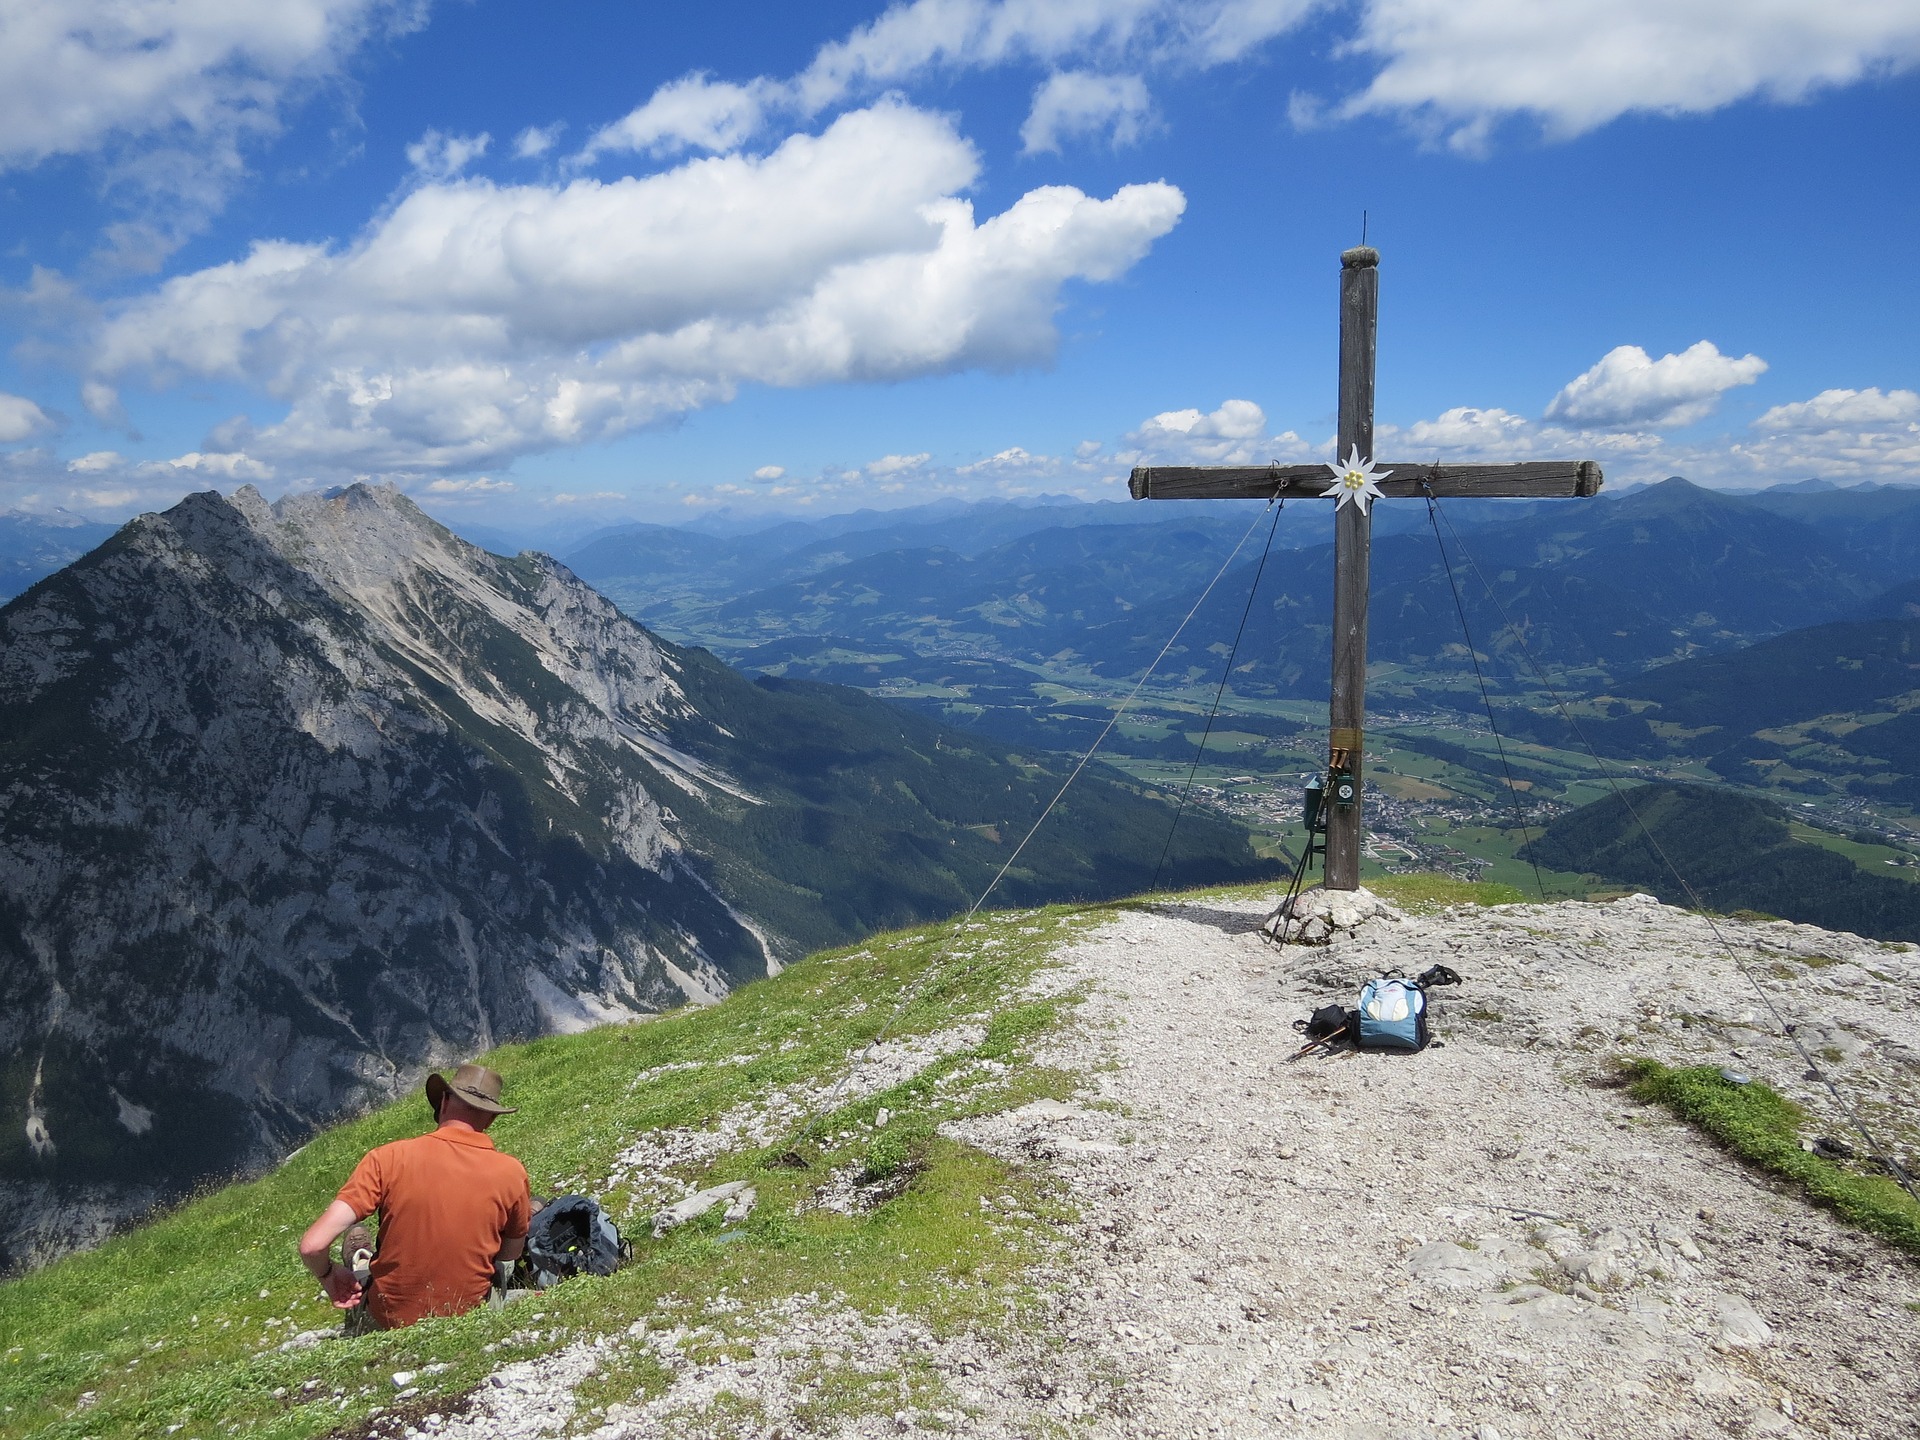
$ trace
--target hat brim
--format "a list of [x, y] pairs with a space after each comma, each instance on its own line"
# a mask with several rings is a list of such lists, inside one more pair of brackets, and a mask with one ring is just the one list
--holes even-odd
[[508, 1115], [517, 1113], [517, 1107], [509, 1107], [468, 1087], [451, 1085], [438, 1071], [429, 1074], [425, 1083], [426, 1095], [437, 1116], [445, 1096], [451, 1093], [473, 1108], [495, 1115]]

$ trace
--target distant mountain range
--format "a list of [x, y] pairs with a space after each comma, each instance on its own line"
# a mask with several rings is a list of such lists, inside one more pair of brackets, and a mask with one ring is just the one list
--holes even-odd
[[[792, 675], [837, 673], [849, 653], [867, 654], [876, 689], [935, 656], [1126, 679], [1145, 668], [1259, 509], [1225, 502], [1087, 506], [1083, 524], [1042, 523], [1073, 511], [1056, 507], [900, 521], [827, 539], [769, 533], [726, 539], [656, 529], [607, 534], [568, 562], [633, 613], [675, 635]], [[1691, 654], [1726, 650], [1802, 625], [1856, 614], [1883, 592], [1920, 574], [1920, 488], [1730, 496], [1677, 479], [1587, 501], [1446, 503], [1443, 530], [1475, 647], [1492, 652], [1502, 684], [1524, 670], [1507, 619], [1524, 631], [1536, 659], [1561, 673], [1615, 679]], [[1327, 507], [1296, 505], [1283, 513], [1233, 680], [1237, 694], [1323, 696], [1332, 581]], [[1448, 576], [1422, 505], [1392, 502], [1376, 507], [1370, 649], [1375, 660], [1442, 676], [1465, 673], [1465, 648]], [[1170, 658], [1169, 678], [1196, 682], [1218, 672], [1215, 648], [1234, 632], [1256, 569], [1265, 526]]]
[[[1583, 501], [1443, 503], [1441, 526], [1452, 579], [1421, 504], [1376, 506], [1370, 634], [1375, 709], [1479, 709], [1465, 641], [1470, 633], [1507, 738], [1544, 747], [1506, 757], [1398, 724], [1389, 744], [1445, 767], [1414, 763], [1408, 774], [1499, 806], [1506, 772], [1548, 802], [1598, 774], [1585, 748], [1664, 773], [1717, 774], [1752, 790], [1816, 798], [1867, 827], [1895, 840], [1920, 800], [1920, 488], [1801, 486], [1736, 496], [1673, 479]], [[1041, 525], [1055, 510], [1006, 515], [975, 528], [964, 513], [807, 544], [714, 537], [697, 584], [661, 601], [626, 535], [603, 536], [580, 562], [628, 606], [657, 609], [670, 633], [698, 638], [749, 669], [849, 683], [999, 739], [1071, 752], [1089, 745], [1111, 715], [1110, 703], [1085, 703], [1072, 692], [1123, 687], [1151, 662], [1259, 508], [1225, 503], [1134, 504], [1154, 524]], [[1295, 771], [1314, 747], [1264, 707], [1325, 697], [1332, 577], [1326, 506], [1294, 506], [1281, 515], [1258, 595], [1246, 610], [1265, 524], [1158, 671], [1167, 691], [1184, 690], [1185, 715], [1208, 704], [1243, 611], [1248, 615], [1226, 701], [1232, 730], [1271, 738], [1219, 763]], [[1110, 732], [1108, 754], [1166, 760], [1192, 758], [1201, 722], [1169, 711], [1160, 726]], [[1534, 664], [1581, 713], [1577, 734], [1542, 688]], [[732, 546], [771, 545], [729, 570]]]
[[[356, 487], [267, 503], [253, 490], [192, 496], [164, 514], [145, 516], [0, 610], [0, 1114], [0, 1248], [40, 1255], [210, 1176], [267, 1164], [330, 1119], [416, 1082], [422, 1069], [496, 1044], [715, 996], [815, 946], [959, 910], [984, 887], [1067, 773], [1061, 761], [959, 733], [844, 687], [742, 675], [706, 653], [658, 641], [558, 563], [533, 553], [503, 560], [457, 539], [393, 490]], [[1114, 771], [1085, 774], [998, 892], [1002, 904], [1131, 893], [1153, 879], [1172, 812]], [[1238, 826], [1192, 814], [1181, 825], [1163, 874], [1172, 884], [1270, 875]]]
[[[1809, 526], [1752, 503], [1672, 480], [1617, 498], [1559, 502], [1514, 521], [1494, 520], [1442, 532], [1453, 571], [1452, 582], [1433, 534], [1384, 537], [1373, 544], [1369, 645], [1371, 659], [1443, 678], [1467, 673], [1465, 638], [1495, 659], [1488, 672], [1502, 686], [1526, 682], [1528, 671], [1515, 636], [1523, 633], [1534, 660], [1564, 676], [1624, 676], [1699, 651], [1724, 650], [1796, 625], [1847, 613], [1905, 574], [1864, 554], [1846, 550]], [[1320, 546], [1273, 561], [1247, 632], [1233, 683], [1237, 692], [1324, 696], [1332, 595], [1332, 547]], [[1147, 665], [1186, 608], [1177, 596], [1147, 604], [1084, 638], [1078, 653], [1093, 668], [1117, 677]], [[1254, 569], [1243, 564], [1201, 615], [1187, 657], [1195, 679], [1209, 672], [1206, 647], [1233, 629]], [[1456, 612], [1456, 587], [1468, 630]]]
[[17, 512], [0, 513], [0, 602], [13, 597], [38, 580], [73, 562], [112, 535], [117, 527], [86, 520], [68, 512], [58, 511], [48, 514]]

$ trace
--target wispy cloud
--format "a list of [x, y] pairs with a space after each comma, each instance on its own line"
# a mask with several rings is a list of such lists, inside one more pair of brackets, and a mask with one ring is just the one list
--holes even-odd
[[592, 134], [578, 158], [587, 162], [611, 152], [634, 151], [665, 156], [689, 147], [720, 152], [740, 146], [782, 119], [805, 121], [843, 104], [860, 102], [935, 74], [1029, 65], [1053, 72], [1038, 90], [1022, 133], [1029, 153], [1056, 149], [1068, 138], [1097, 137], [1122, 145], [1138, 138], [1154, 114], [1143, 70], [1190, 70], [1237, 62], [1298, 25], [1322, 0], [954, 0], [914, 0], [890, 7], [875, 20], [824, 46], [798, 74], [729, 81], [698, 71], [661, 86], [642, 106]]
[[467, 167], [486, 153], [491, 143], [490, 134], [464, 135], [444, 133], [437, 129], [428, 129], [420, 140], [408, 145], [405, 152], [410, 166], [421, 176], [434, 181], [444, 181], [460, 175]]
[[1792, 102], [1818, 89], [1912, 68], [1920, 59], [1920, 8], [1904, 3], [1753, 3], [1743, 0], [1367, 0], [1348, 52], [1380, 62], [1375, 78], [1338, 108], [1344, 117], [1379, 113], [1407, 115], [1457, 151], [1482, 151], [1498, 121], [1517, 114], [1534, 118], [1551, 138], [1575, 137], [1630, 113], [1701, 114], [1753, 97]]
[[564, 122], [557, 122], [541, 127], [527, 127], [516, 135], [513, 144], [513, 155], [519, 159], [536, 159], [546, 156], [557, 144], [560, 136], [566, 128]]
[[214, 0], [8, 0], [0, 49], [0, 170], [27, 168], [61, 155], [97, 159], [101, 183], [132, 212], [104, 237], [103, 255], [129, 269], [151, 269], [222, 206], [255, 146], [278, 133], [287, 103], [337, 72], [370, 36], [413, 29], [426, 21], [426, 0], [280, 0], [267, 4]]
[[1029, 114], [1020, 131], [1024, 153], [1058, 152], [1066, 140], [1105, 136], [1115, 148], [1136, 143], [1153, 121], [1153, 108], [1144, 79], [1137, 75], [1110, 75], [1079, 71], [1064, 71], [1052, 73], [1037, 90]]

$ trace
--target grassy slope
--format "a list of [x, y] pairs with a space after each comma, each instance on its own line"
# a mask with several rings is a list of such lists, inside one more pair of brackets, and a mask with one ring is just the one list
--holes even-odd
[[[1047, 1202], [991, 1158], [932, 1136], [938, 1120], [1070, 1091], [1070, 1078], [1017, 1064], [1000, 1074], [972, 1062], [1017, 1059], [1028, 1040], [1065, 1018], [1062, 1002], [1008, 1003], [1048, 952], [1100, 911], [999, 913], [960, 933], [952, 925], [875, 938], [856, 950], [820, 954], [709, 1009], [504, 1048], [490, 1056], [522, 1111], [497, 1123], [496, 1139], [527, 1163], [537, 1191], [584, 1189], [603, 1195], [622, 1219], [635, 1198], [604, 1185], [614, 1155], [642, 1131], [701, 1126], [771, 1090], [829, 1080], [876, 1030], [904, 988], [936, 961], [941, 969], [894, 1031], [907, 1036], [992, 1017], [985, 1040], [898, 1088], [837, 1111], [828, 1131], [845, 1138], [805, 1144], [810, 1170], [769, 1167], [760, 1153], [734, 1151], [684, 1176], [704, 1184], [752, 1176], [762, 1199], [738, 1243], [716, 1244], [711, 1224], [689, 1226], [659, 1243], [646, 1238], [644, 1215], [622, 1229], [636, 1235], [636, 1262], [611, 1280], [571, 1282], [536, 1302], [550, 1329], [591, 1336], [728, 1289], [743, 1299], [836, 1290], [858, 1308], [910, 1307], [947, 1326], [1002, 1318], [1047, 1212]], [[391, 1372], [445, 1362], [449, 1368], [420, 1382], [428, 1395], [459, 1395], [503, 1360], [554, 1346], [509, 1338], [527, 1322], [528, 1304], [284, 1354], [273, 1347], [297, 1331], [335, 1323], [296, 1261], [293, 1242], [368, 1147], [427, 1128], [425, 1102], [415, 1096], [324, 1134], [269, 1176], [213, 1193], [107, 1245], [0, 1288], [0, 1437], [158, 1434], [179, 1423], [183, 1440], [224, 1432], [289, 1437], [323, 1434], [392, 1397]], [[795, 1211], [797, 1202], [837, 1166], [860, 1160], [877, 1139], [867, 1122], [883, 1103], [895, 1112], [882, 1152], [904, 1139], [927, 1167], [905, 1195], [864, 1216]], [[976, 1083], [935, 1090], [936, 1080], [969, 1067]], [[989, 1192], [1001, 1199], [990, 1225], [978, 1202]]]
[[[726, 1291], [749, 1315], [760, 1302], [812, 1292], [838, 1296], [865, 1313], [899, 1308], [944, 1329], [1016, 1324], [1031, 1296], [1022, 1279], [1063, 1218], [1056, 1198], [990, 1156], [934, 1135], [940, 1120], [1073, 1093], [1074, 1077], [1032, 1063], [1032, 1041], [1072, 1019], [1073, 999], [1023, 1000], [1021, 990], [1057, 947], [1113, 907], [993, 913], [962, 932], [955, 923], [877, 937], [859, 947], [820, 954], [711, 1008], [504, 1048], [491, 1054], [521, 1112], [497, 1122], [496, 1140], [527, 1163], [536, 1191], [586, 1190], [604, 1197], [635, 1241], [635, 1262], [611, 1279], [573, 1281], [529, 1303], [287, 1353], [275, 1347], [299, 1331], [337, 1324], [294, 1258], [294, 1241], [367, 1147], [426, 1129], [426, 1105], [417, 1095], [325, 1133], [267, 1177], [211, 1193], [98, 1249], [0, 1287], [0, 1440], [148, 1435], [302, 1437], [326, 1434], [394, 1402], [393, 1372], [446, 1366], [418, 1378], [414, 1413], [447, 1408], [499, 1364], [652, 1318], [665, 1323], [703, 1313], [706, 1301]], [[761, 1202], [739, 1233], [720, 1240], [718, 1211], [658, 1242], [647, 1238], [647, 1201], [605, 1184], [617, 1152], [646, 1131], [708, 1128], [719, 1116], [774, 1093], [832, 1079], [930, 965], [935, 972], [892, 1033], [923, 1035], [969, 1021], [987, 1026], [982, 1043], [944, 1058], [906, 1084], [842, 1107], [800, 1143], [807, 1170], [772, 1163], [787, 1143], [732, 1151], [679, 1173], [689, 1186], [752, 1177]], [[920, 1169], [904, 1194], [860, 1216], [800, 1208], [809, 1193], [838, 1167], [897, 1165], [903, 1150]], [[1518, 901], [1518, 892], [1427, 875], [1386, 878], [1376, 887], [1407, 908]], [[920, 1379], [823, 1374], [820, 1403], [838, 1413], [897, 1411]], [[598, 1376], [587, 1388], [604, 1403], [659, 1392], [667, 1376], [645, 1367]], [[877, 1133], [870, 1123], [883, 1104], [897, 1117]], [[1195, 894], [1267, 894], [1261, 886]]]
[[1809, 1117], [1802, 1107], [1760, 1082], [1731, 1085], [1716, 1066], [1672, 1068], [1650, 1060], [1639, 1060], [1628, 1069], [1634, 1095], [1644, 1101], [1664, 1104], [1682, 1119], [1696, 1125], [1747, 1162], [1797, 1185], [1812, 1202], [1830, 1209], [1858, 1227], [1878, 1235], [1911, 1254], [1920, 1256], [1920, 1205], [1891, 1178], [1857, 1173], [1801, 1148], [1801, 1133]]

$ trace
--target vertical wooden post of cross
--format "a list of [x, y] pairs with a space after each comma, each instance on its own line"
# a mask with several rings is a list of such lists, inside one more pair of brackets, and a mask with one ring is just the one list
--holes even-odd
[[1604, 483], [1601, 467], [1593, 460], [1531, 461], [1510, 464], [1386, 461], [1373, 470], [1375, 353], [1378, 300], [1378, 251], [1364, 245], [1342, 252], [1337, 465], [1136, 466], [1128, 488], [1135, 499], [1274, 499], [1334, 496], [1336, 529], [1329, 746], [1324, 885], [1329, 891], [1359, 888], [1364, 819], [1362, 802], [1370, 549], [1370, 495], [1432, 499], [1439, 496], [1502, 497], [1594, 496]]
[[[1329, 743], [1330, 769], [1351, 773], [1352, 803], [1332, 805], [1327, 823], [1324, 883], [1328, 890], [1357, 890], [1364, 828], [1362, 799], [1371, 512], [1358, 504], [1343, 504], [1337, 509]], [[1341, 255], [1339, 376], [1337, 456], [1343, 463], [1355, 450], [1363, 461], [1373, 457], [1375, 359], [1378, 300], [1378, 251], [1362, 245]]]

